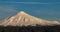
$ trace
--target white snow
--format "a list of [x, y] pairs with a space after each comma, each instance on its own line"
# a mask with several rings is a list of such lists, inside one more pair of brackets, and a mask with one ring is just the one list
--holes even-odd
[[18, 15], [16, 15], [11, 17], [3, 21], [0, 25], [7, 26], [9, 25], [14, 26], [24, 26], [22, 25], [26, 26], [31, 25], [31, 26], [35, 26], [36, 24], [43, 25], [53, 25], [58, 24], [56, 25], [60, 24], [58, 21], [51, 21], [45, 20], [38, 18], [35, 17], [28, 14], [23, 11], [20, 12], [16, 14]]

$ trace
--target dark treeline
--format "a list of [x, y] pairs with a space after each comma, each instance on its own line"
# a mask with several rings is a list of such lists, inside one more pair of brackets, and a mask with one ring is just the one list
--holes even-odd
[[11, 26], [3, 27], [5, 26], [0, 26], [0, 32], [60, 32], [60, 25], [55, 25], [57, 26], [20, 26], [22, 27], [18, 26]]

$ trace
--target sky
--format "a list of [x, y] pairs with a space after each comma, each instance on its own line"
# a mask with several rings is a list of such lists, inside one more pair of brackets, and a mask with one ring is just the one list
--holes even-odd
[[60, 0], [0, 0], [0, 20], [4, 19], [13, 15], [14, 15], [20, 11], [23, 11], [31, 15], [42, 19], [51, 20], [60, 20]]

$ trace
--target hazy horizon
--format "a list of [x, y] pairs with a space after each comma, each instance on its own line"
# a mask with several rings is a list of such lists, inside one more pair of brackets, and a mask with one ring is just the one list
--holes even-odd
[[0, 0], [0, 20], [11, 16], [16, 14], [17, 13], [21, 11], [23, 11], [29, 14], [39, 18], [50, 20], [60, 20], [60, 0]]

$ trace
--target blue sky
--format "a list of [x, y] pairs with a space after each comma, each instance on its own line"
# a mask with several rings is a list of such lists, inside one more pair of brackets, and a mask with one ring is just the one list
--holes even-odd
[[60, 20], [60, 0], [0, 0], [0, 19], [3, 19], [11, 16], [22, 10], [29, 14], [39, 18], [50, 20]]

